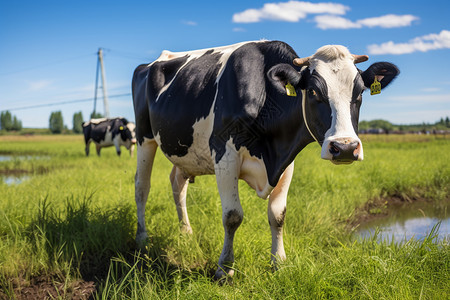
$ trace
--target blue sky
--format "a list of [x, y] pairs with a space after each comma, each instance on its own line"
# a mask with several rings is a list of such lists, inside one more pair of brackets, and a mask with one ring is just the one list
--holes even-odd
[[[104, 48], [104, 58], [111, 116], [123, 116], [134, 121], [130, 84], [134, 68], [141, 63], [147, 63], [157, 58], [162, 50], [183, 51], [220, 46], [250, 40], [268, 39], [285, 41], [293, 47], [300, 56], [310, 56], [318, 48], [326, 44], [340, 44], [348, 47], [353, 54], [369, 54], [370, 60], [357, 66], [364, 70], [377, 60], [394, 62], [402, 71], [396, 81], [379, 95], [371, 96], [365, 92], [360, 120], [384, 119], [396, 124], [433, 123], [450, 114], [450, 0], [426, 1], [294, 1], [260, 1], [230, 0], [217, 2], [207, 1], [40, 1], [1, 1], [0, 6], [0, 110], [9, 110], [21, 120], [24, 127], [48, 127], [50, 112], [62, 110], [65, 124], [71, 129], [73, 114], [81, 110], [85, 119], [92, 113], [98, 48]], [[97, 110], [103, 112], [102, 93], [99, 89]]]

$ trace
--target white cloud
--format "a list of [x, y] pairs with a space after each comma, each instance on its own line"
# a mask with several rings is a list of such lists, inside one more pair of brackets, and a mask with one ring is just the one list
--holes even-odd
[[336, 3], [316, 3], [296, 1], [288, 1], [290, 2], [274, 3], [266, 3], [261, 9], [248, 9], [242, 12], [236, 13], [233, 16], [232, 20], [236, 23], [254, 23], [265, 20], [293, 22], [297, 22], [301, 19], [305, 19], [308, 14], [323, 14], [344, 15], [350, 8], [344, 5]]
[[367, 27], [376, 27], [389, 28], [402, 27], [411, 26], [413, 21], [419, 20], [419, 18], [415, 16], [411, 15], [399, 15], [389, 14], [384, 16], [362, 19], [357, 21], [357, 23]]
[[29, 88], [29, 89], [33, 91], [37, 91], [42, 90], [50, 86], [53, 82], [54, 81], [48, 80], [42, 79], [44, 80], [40, 80], [28, 82]]
[[184, 20], [183, 19], [182, 23], [189, 26], [196, 26], [198, 25], [197, 22], [194, 21]]
[[410, 26], [412, 22], [419, 19], [418, 17], [411, 15], [396, 15], [390, 14], [384, 16], [362, 19], [358, 20], [354, 22], [350, 20], [339, 16], [331, 15], [322, 15], [316, 16], [314, 20], [317, 24], [317, 27], [321, 29], [346, 29], [368, 27], [376, 27], [389, 28]]
[[363, 27], [361, 25], [345, 18], [339, 16], [327, 15], [321, 15], [315, 17], [315, 22], [317, 23], [317, 27], [321, 29], [342, 29], [359, 28]]
[[379, 55], [384, 54], [406, 54], [420, 51], [421, 52], [426, 52], [431, 50], [444, 49], [450, 49], [450, 31], [446, 30], [442, 30], [439, 34], [431, 34], [415, 38], [405, 43], [395, 43], [392, 41], [380, 44], [373, 44], [368, 46], [368, 50], [369, 54]]
[[273, 21], [298, 22], [311, 14], [319, 15], [314, 18], [319, 29], [344, 29], [368, 27], [375, 27], [390, 28], [411, 26], [413, 22], [420, 18], [412, 15], [398, 15], [390, 14], [378, 17], [367, 18], [353, 21], [343, 17], [350, 8], [350, 7], [337, 3], [326, 2], [315, 3], [299, 1], [288, 1], [290, 2], [272, 3], [267, 3], [261, 8], [256, 9], [252, 8], [234, 14], [232, 18], [233, 22], [238, 23], [255, 23], [267, 20]]
[[246, 32], [246, 29], [240, 27], [236, 27], [232, 29], [234, 30], [232, 31], [237, 32]]

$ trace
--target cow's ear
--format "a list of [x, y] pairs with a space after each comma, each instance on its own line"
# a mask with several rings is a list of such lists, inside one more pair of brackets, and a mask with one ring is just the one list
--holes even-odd
[[361, 73], [362, 78], [366, 87], [370, 88], [371, 84], [373, 84], [376, 78], [381, 84], [381, 88], [388, 86], [391, 81], [400, 73], [399, 69], [393, 64], [388, 62], [378, 62], [373, 64], [365, 71]]
[[291, 84], [296, 90], [299, 85], [301, 80], [301, 76], [299, 72], [292, 66], [288, 64], [279, 64], [272, 67], [267, 73], [268, 78], [271, 83], [280, 93], [286, 94], [286, 85]]

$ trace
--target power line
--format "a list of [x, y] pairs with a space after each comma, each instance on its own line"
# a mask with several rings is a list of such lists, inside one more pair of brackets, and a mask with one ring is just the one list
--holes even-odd
[[[97, 55], [97, 53], [90, 53], [81, 55], [58, 60], [38, 65], [3, 73], [4, 72], [0, 72], [0, 77], [6, 76], [18, 73], [20, 73], [32, 70], [44, 68], [60, 64], [77, 60], [90, 56]], [[119, 50], [109, 49], [104, 49], [109, 54], [123, 58], [135, 60], [146, 61], [150, 60], [147, 58], [143, 58], [141, 55], [134, 53]]]
[[[46, 107], [60, 105], [71, 104], [75, 103], [92, 101], [95, 99], [93, 98], [84, 98], [86, 99], [81, 99], [71, 100], [59, 102], [44, 104], [28, 106], [26, 106], [1, 110], [1, 112], [8, 111], [22, 110], [36, 108]], [[109, 98], [117, 98], [122, 97], [129, 96], [132, 94], [130, 93], [126, 93], [122, 94], [110, 95]]]
[[37, 65], [26, 68], [13, 71], [4, 73], [0, 73], [0, 77], [6, 76], [14, 74], [28, 71], [32, 70], [39, 69], [55, 65], [73, 61], [81, 59], [93, 55], [93, 53], [89, 53], [91, 54], [86, 54], [70, 58], [58, 60], [56, 61], [45, 63], [46, 64]]

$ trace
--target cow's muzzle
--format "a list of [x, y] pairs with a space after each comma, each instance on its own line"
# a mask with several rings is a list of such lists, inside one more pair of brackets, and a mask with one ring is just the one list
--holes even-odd
[[331, 161], [336, 164], [349, 164], [354, 161], [362, 159], [361, 154], [361, 145], [359, 141], [337, 140], [330, 142], [328, 146], [328, 150], [331, 155]]

